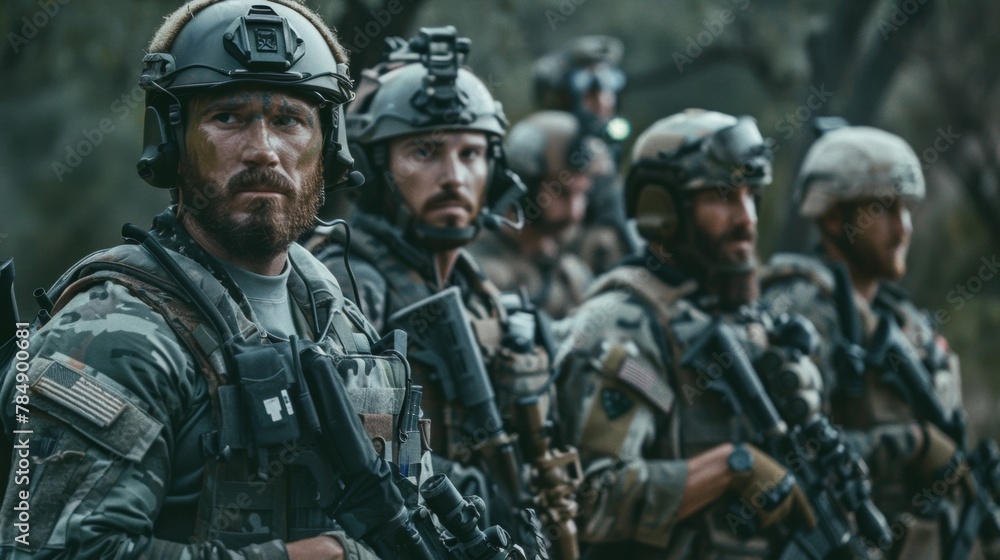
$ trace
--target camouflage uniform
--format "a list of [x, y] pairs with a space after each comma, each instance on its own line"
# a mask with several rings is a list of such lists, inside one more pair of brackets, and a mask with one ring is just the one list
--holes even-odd
[[[778, 254], [769, 262], [769, 269], [762, 279], [763, 288], [762, 301], [777, 313], [789, 312], [805, 315], [818, 329], [822, 342], [819, 354], [820, 369], [824, 376], [831, 416], [847, 430], [848, 440], [871, 468], [874, 500], [895, 528], [906, 528], [906, 536], [892, 547], [891, 558], [941, 558], [942, 533], [937, 520], [918, 514], [926, 499], [921, 499], [921, 482], [914, 476], [899, 476], [910, 471], [907, 461], [915, 451], [910, 423], [920, 420], [900, 393], [881, 380], [881, 372], [872, 368], [865, 372], [860, 390], [848, 389], [849, 380], [838, 371], [835, 350], [844, 333], [837, 311], [834, 277], [827, 262], [819, 258], [800, 255]], [[933, 329], [929, 316], [913, 304], [901, 288], [884, 282], [871, 305], [856, 294], [853, 302], [858, 312], [862, 327], [862, 347], [868, 347], [881, 315], [893, 315], [932, 374], [935, 393], [946, 411], [958, 410], [962, 408], [959, 359], [942, 336]], [[953, 488], [947, 495], [954, 508], [963, 502], [959, 489]]]
[[[51, 320], [30, 339], [31, 359], [28, 379], [31, 414], [27, 423], [15, 423], [11, 404], [21, 391], [9, 370], [0, 389], [5, 430], [31, 429], [30, 546], [14, 549], [17, 485], [9, 484], [2, 512], [3, 551], [13, 557], [79, 558], [103, 555], [125, 558], [287, 558], [284, 542], [322, 534], [334, 535], [344, 546], [348, 558], [375, 558], [365, 547], [345, 537], [315, 503], [315, 486], [305, 468], [294, 463], [304, 450], [290, 443], [267, 464], [271, 477], [266, 481], [257, 474], [236, 444], [227, 463], [206, 455], [206, 436], [220, 431], [224, 407], [219, 400], [219, 389], [227, 383], [220, 348], [203, 317], [180, 299], [164, 271], [140, 245], [124, 245], [88, 256], [60, 279], [52, 293], [62, 292]], [[302, 248], [291, 246], [288, 291], [294, 301], [298, 335], [312, 339], [318, 335], [314, 327], [331, 319], [337, 327], [319, 344], [337, 359], [352, 359], [375, 334], [354, 305], [344, 299], [334, 278]], [[155, 218], [153, 233], [233, 324], [250, 340], [259, 336], [259, 322], [237, 286], [188, 236], [170, 210]], [[346, 376], [349, 386], [403, 387], [403, 366], [367, 359], [372, 368], [364, 374]]]
[[[902, 393], [886, 380], [880, 367], [866, 362], [853, 365], [845, 349], [856, 343], [862, 352], [870, 348], [878, 322], [892, 317], [926, 366], [936, 398], [947, 413], [962, 410], [960, 362], [941, 335], [936, 332], [927, 313], [917, 308], [901, 288], [883, 279], [871, 304], [853, 288], [846, 268], [835, 274], [835, 266], [846, 266], [818, 256], [775, 254], [762, 278], [762, 300], [776, 312], [800, 313], [810, 319], [822, 335], [818, 361], [827, 389], [826, 403], [833, 419], [847, 430], [847, 440], [870, 465], [874, 500], [892, 524], [893, 543], [878, 543], [889, 558], [943, 558], [946, 517], [957, 516], [964, 502], [960, 485], [954, 485], [931, 500], [922, 492], [933, 486], [924, 477], [919, 464], [930, 446], [925, 428], [925, 450], [914, 460], [916, 439], [911, 432], [913, 426], [928, 419], [918, 417]], [[918, 157], [902, 138], [876, 128], [843, 126], [824, 133], [809, 150], [797, 180], [801, 215], [817, 220], [844, 203], [871, 200], [880, 205], [901, 200], [919, 201], [924, 198], [925, 186]], [[860, 340], [848, 340], [841, 309], [856, 309]], [[851, 238], [839, 239], [831, 232], [820, 232], [849, 256]], [[844, 217], [844, 235], [865, 235]]]
[[767, 349], [771, 317], [756, 308], [722, 314], [693, 280], [651, 258], [644, 261], [633, 260], [599, 278], [582, 307], [568, 319], [568, 335], [558, 354], [562, 378], [560, 386], [562, 416], [580, 450], [587, 482], [581, 493], [581, 540], [592, 545], [591, 558], [614, 558], [766, 558], [778, 542], [761, 537], [739, 538], [724, 499], [679, 522], [677, 516], [688, 474], [685, 460], [724, 442], [746, 441], [749, 436], [719, 395], [705, 390], [710, 374], [680, 365], [681, 358], [695, 337], [717, 317], [734, 326], [745, 349], [753, 360]]
[[486, 276], [497, 285], [501, 291], [508, 292], [516, 291], [522, 286], [526, 289], [533, 303], [544, 310], [555, 319], [560, 319], [581, 302], [586, 288], [593, 278], [593, 274], [585, 262], [575, 253], [564, 251], [554, 256], [538, 252], [530, 256], [519, 250], [512, 233], [493, 231], [485, 233], [468, 248], [476, 256]]

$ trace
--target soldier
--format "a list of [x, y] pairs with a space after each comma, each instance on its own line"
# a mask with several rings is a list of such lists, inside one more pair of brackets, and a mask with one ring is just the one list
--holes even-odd
[[[904, 276], [912, 229], [910, 207], [924, 198], [925, 188], [920, 162], [911, 147], [897, 135], [869, 127], [842, 127], [822, 135], [809, 150], [797, 180], [801, 215], [815, 221], [821, 243], [818, 255], [781, 254], [774, 256], [763, 279], [764, 299], [775, 310], [801, 313], [809, 318], [823, 335], [819, 363], [825, 378], [832, 417], [848, 430], [849, 440], [871, 466], [876, 502], [892, 522], [894, 540], [880, 544], [890, 558], [955, 558], [950, 526], [967, 503], [959, 482], [967, 468], [956, 454], [961, 443], [940, 429], [913, 399], [912, 388], [906, 397], [891, 382], [897, 367], [877, 363], [878, 347], [887, 342], [878, 326], [897, 323], [931, 376], [932, 396], [950, 419], [962, 409], [958, 358], [924, 312], [918, 309], [895, 282]], [[935, 489], [933, 500], [924, 497], [923, 489]]]
[[[364, 73], [347, 117], [353, 155], [367, 162], [367, 181], [352, 220], [349, 248], [353, 278], [343, 259], [346, 237], [337, 230], [320, 233], [309, 245], [345, 286], [356, 279], [361, 309], [379, 326], [407, 330], [415, 380], [424, 388], [424, 409], [435, 427], [431, 446], [435, 451], [435, 471], [448, 473], [460, 488], [482, 486], [481, 472], [468, 466], [478, 462], [503, 489], [489, 492], [492, 519], [510, 519], [512, 507], [524, 502], [517, 487], [522, 479], [506, 459], [484, 459], [485, 435], [493, 442], [500, 429], [514, 431], [514, 400], [542, 392], [550, 371], [548, 350], [541, 344], [539, 318], [524, 302], [501, 301], [500, 291], [484, 275], [464, 247], [476, 237], [483, 225], [509, 223], [503, 212], [523, 195], [523, 185], [505, 165], [502, 140], [508, 124], [499, 102], [495, 101], [483, 82], [461, 64], [470, 47], [467, 39], [457, 39], [454, 27], [422, 29], [419, 37], [396, 44], [385, 63]], [[504, 415], [503, 426], [476, 426], [480, 408], [488, 405]], [[559, 510], [571, 520], [575, 504], [568, 502]], [[447, 335], [427, 334], [446, 325], [455, 326]], [[451, 307], [445, 298], [457, 290], [460, 303]], [[409, 313], [427, 301], [426, 315]], [[473, 337], [461, 338], [470, 320]]]
[[[30, 340], [30, 367], [11, 366], [1, 387], [5, 433], [18, 430], [17, 450], [1, 513], [4, 558], [251, 558], [256, 559], [375, 558], [356, 538], [362, 538], [397, 558], [401, 552], [389, 527], [406, 528], [402, 498], [388, 481], [389, 469], [370, 445], [378, 430], [366, 433], [343, 395], [375, 393], [396, 402], [405, 397], [406, 365], [393, 351], [373, 356], [377, 334], [352, 302], [345, 301], [333, 275], [293, 240], [312, 228], [324, 187], [344, 183], [352, 164], [340, 126], [343, 104], [352, 97], [344, 50], [317, 14], [290, 0], [195, 1], [178, 8], [155, 33], [146, 54], [140, 84], [147, 91], [144, 145], [138, 172], [152, 186], [172, 189], [178, 203], [154, 218], [151, 232], [127, 225], [122, 232], [132, 243], [94, 253], [70, 269], [48, 293], [56, 304], [39, 315], [42, 326]], [[366, 423], [391, 423], [399, 404], [364, 415]], [[390, 434], [384, 452], [386, 458], [401, 459], [400, 439]]]
[[604, 143], [584, 134], [576, 118], [567, 112], [543, 111], [530, 116], [513, 127], [506, 142], [508, 164], [526, 183], [528, 192], [524, 200], [525, 226], [518, 232], [504, 230], [485, 232], [469, 249], [479, 259], [485, 273], [502, 291], [515, 291], [524, 285], [533, 303], [557, 319], [564, 317], [569, 310], [579, 304], [593, 273], [570, 243], [579, 238], [578, 230], [587, 208], [587, 199], [595, 177], [606, 173], [611, 163]]
[[[581, 308], [562, 323], [567, 335], [559, 351], [561, 411], [585, 468], [585, 482], [580, 491], [581, 542], [589, 543], [591, 558], [726, 558], [807, 557], [786, 554], [791, 532], [808, 532], [830, 512], [813, 512], [801, 489], [809, 486], [803, 464], [795, 471], [753, 444], [766, 426], [745, 426], [734, 407], [742, 402], [739, 390], [722, 399], [715, 389], [733, 383], [731, 373], [742, 372], [741, 380], [760, 385], [748, 361], [770, 375], [779, 370], [793, 372], [794, 397], [775, 388], [773, 379], [762, 375], [782, 419], [818, 418], [818, 373], [807, 358], [808, 343], [784, 354], [778, 367], [759, 366], [799, 335], [811, 330], [803, 323], [787, 318], [773, 319], [755, 305], [757, 209], [763, 187], [771, 181], [771, 155], [752, 118], [690, 109], [656, 122], [637, 139], [626, 184], [626, 207], [650, 247], [644, 256], [632, 258], [596, 280]], [[706, 345], [706, 333], [727, 332], [734, 343], [715, 349]], [[769, 427], [780, 431], [785, 424], [773, 416]], [[752, 522], [757, 531], [745, 531]]]
[[626, 77], [620, 66], [623, 54], [623, 43], [616, 38], [605, 36], [585, 36], [573, 41], [561, 49], [537, 59], [534, 68], [534, 95], [537, 106], [542, 109], [569, 112], [576, 116], [584, 133], [604, 143], [611, 158], [611, 166], [596, 179], [590, 194], [587, 214], [577, 242], [580, 253], [584, 260], [596, 274], [603, 273], [623, 257], [633, 252], [639, 241], [627, 226], [617, 166], [622, 150], [622, 144], [632, 131], [629, 122], [618, 115], [619, 98], [626, 84]]

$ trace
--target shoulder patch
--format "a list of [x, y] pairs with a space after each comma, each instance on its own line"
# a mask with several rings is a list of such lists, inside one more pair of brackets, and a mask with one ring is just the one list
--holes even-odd
[[119, 457], [132, 461], [139, 461], [147, 452], [164, 426], [109, 384], [87, 373], [83, 373], [70, 365], [52, 359], [36, 358], [36, 363], [47, 362], [39, 366], [37, 373], [29, 373], [31, 391], [40, 398], [32, 399], [32, 405], [62, 421], [92, 443]]
[[124, 400], [99, 385], [92, 377], [84, 375], [58, 362], [52, 361], [31, 387], [35, 392], [60, 404], [101, 428], [109, 427], [121, 414], [127, 406]]
[[604, 388], [600, 396], [601, 404], [603, 409], [609, 420], [615, 420], [626, 414], [634, 406], [634, 401], [622, 391], [612, 388]]
[[618, 379], [642, 395], [665, 414], [669, 414], [673, 408], [674, 402], [674, 391], [659, 377], [655, 371], [643, 362], [633, 358], [629, 357], [622, 361], [617, 373]]

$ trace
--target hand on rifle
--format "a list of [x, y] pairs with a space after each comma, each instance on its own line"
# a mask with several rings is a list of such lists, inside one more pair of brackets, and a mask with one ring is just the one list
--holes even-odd
[[809, 529], [816, 527], [815, 515], [803, 491], [796, 483], [795, 477], [790, 471], [767, 454], [751, 444], [737, 444], [729, 459], [729, 465], [734, 474], [729, 487], [740, 495], [744, 504], [748, 504], [756, 513], [759, 527], [766, 528], [784, 519], [790, 515], [801, 519]]
[[923, 484], [931, 484], [939, 480], [944, 480], [950, 484], [963, 480], [971, 491], [974, 487], [969, 478], [971, 474], [968, 463], [964, 457], [958, 454], [959, 449], [957, 443], [933, 424], [925, 421], [919, 427], [922, 438], [922, 443], [919, 447], [920, 451], [914, 456], [913, 463], [916, 469], [919, 481]]

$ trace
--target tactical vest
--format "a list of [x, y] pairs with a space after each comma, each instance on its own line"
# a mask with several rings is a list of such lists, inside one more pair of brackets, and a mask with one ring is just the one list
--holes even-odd
[[[943, 354], [937, 348], [937, 340], [927, 320], [899, 289], [884, 282], [871, 306], [855, 292], [853, 302], [861, 323], [864, 347], [869, 346], [881, 313], [892, 313], [933, 376], [932, 383], [946, 411], [961, 406], [957, 358], [952, 354]], [[919, 420], [898, 391], [882, 380], [882, 370], [870, 367], [864, 371], [860, 381], [846, 378], [848, 374], [837, 370], [837, 388], [830, 396], [831, 418], [845, 429], [867, 432], [882, 426], [910, 423]], [[894, 471], [873, 474], [872, 500], [893, 525], [906, 528], [905, 534], [887, 557], [941, 559], [942, 535], [937, 521], [912, 515], [920, 488], [910, 477]], [[836, 306], [836, 280], [825, 261], [812, 256], [784, 254], [775, 256], [762, 280], [764, 288], [797, 279], [803, 279], [817, 286], [830, 306]], [[833, 344], [844, 335], [839, 331], [831, 334], [827, 344]]]
[[[673, 430], [660, 436], [645, 457], [649, 460], [689, 458], [725, 442], [747, 441], [750, 436], [719, 395], [706, 387], [712, 373], [705, 371], [696, 371], [681, 364], [681, 358], [691, 343], [714, 319], [689, 298], [697, 289], [692, 280], [673, 287], [643, 266], [619, 266], [598, 279], [588, 295], [588, 299], [598, 294], [612, 291], [625, 292], [639, 300], [664, 335], [659, 350], [660, 361], [672, 375], [667, 376], [662, 372], [641, 372], [634, 368], [620, 367], [615, 375], [621, 381], [649, 400], [654, 407], [667, 415], [666, 424]], [[728, 503], [723, 499], [679, 523], [674, 531], [663, 558], [764, 558], [769, 554], [769, 543], [763, 538], [742, 539], [737, 537], [727, 519]], [[760, 355], [767, 346], [767, 332], [764, 323], [742, 316], [729, 321], [751, 359]], [[657, 395], [674, 395], [668, 403]], [[669, 388], [658, 388], [667, 383]]]
[[[220, 339], [197, 308], [185, 302], [170, 275], [139, 245], [124, 245], [90, 255], [61, 277], [51, 293], [58, 294], [57, 308], [91, 287], [109, 281], [121, 285], [161, 315], [189, 352], [208, 384], [215, 430], [201, 437], [206, 463], [197, 507], [164, 505], [156, 524], [156, 536], [165, 540], [196, 542], [220, 541], [233, 549], [278, 538], [289, 542], [313, 536], [336, 527], [316, 502], [316, 489], [309, 471], [302, 464], [310, 454], [296, 442], [287, 442], [278, 449], [272, 449], [265, 474], [253, 469], [246, 453], [252, 436], [241, 413], [235, 387], [230, 383]], [[369, 341], [375, 334], [356, 308], [346, 303], [334, 278], [300, 246], [291, 245], [288, 256], [292, 270], [288, 288], [296, 303], [312, 302], [317, 326], [331, 322], [330, 335], [319, 344], [333, 359], [348, 388], [350, 398], [373, 441], [394, 441], [392, 430], [403, 399], [405, 367], [397, 357], [372, 356]], [[220, 312], [231, 331], [249, 341], [261, 337], [251, 308], [202, 265], [170, 248], [171, 239], [157, 233], [168, 252]], [[382, 453], [391, 461], [404, 451], [391, 446]], [[312, 338], [318, 335], [311, 327], [306, 330]]]
[[[548, 351], [536, 344], [531, 352], [515, 352], [502, 344], [508, 318], [499, 289], [484, 276], [468, 252], [461, 249], [450, 280], [461, 287], [467, 314], [492, 380], [501, 412], [509, 419], [511, 405], [517, 397], [537, 392], [550, 375]], [[437, 293], [433, 286], [434, 269], [426, 253], [408, 242], [384, 220], [359, 213], [354, 219], [349, 256], [364, 261], [377, 270], [387, 282], [384, 320], [395, 312]], [[459, 427], [461, 423], [461, 411], [455, 402], [448, 402], [440, 390], [425, 386], [423, 409], [435, 427], [432, 437], [432, 449], [450, 459], [461, 460], [469, 446]], [[306, 245], [321, 261], [338, 263], [342, 260], [345, 238], [341, 230], [333, 230], [327, 235], [314, 237]], [[436, 373], [411, 360], [415, 382], [420, 383], [426, 379], [439, 387]]]

